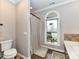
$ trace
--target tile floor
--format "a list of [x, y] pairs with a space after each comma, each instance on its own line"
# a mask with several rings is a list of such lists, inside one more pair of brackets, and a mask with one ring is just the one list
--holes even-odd
[[[65, 55], [61, 53], [57, 52], [52, 52], [52, 54], [49, 54], [48, 52], [46, 59], [65, 59]], [[67, 56], [66, 59], [69, 59]]]
[[18, 55], [14, 58], [17, 59], [24, 59]]
[[[50, 50], [49, 50], [46, 56], [46, 58], [41, 58], [36, 55], [32, 55], [32, 58], [30, 59], [65, 59], [65, 54], [64, 54], [57, 52]], [[66, 58], [67, 59], [69, 59], [67, 55]]]
[[57, 52], [53, 52], [53, 59], [65, 59], [65, 55]]

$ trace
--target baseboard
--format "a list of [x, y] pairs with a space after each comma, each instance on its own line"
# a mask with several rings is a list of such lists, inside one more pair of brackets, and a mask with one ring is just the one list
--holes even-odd
[[31, 59], [31, 57], [27, 57], [23, 55], [20, 53], [18, 53], [18, 55], [25, 59]]

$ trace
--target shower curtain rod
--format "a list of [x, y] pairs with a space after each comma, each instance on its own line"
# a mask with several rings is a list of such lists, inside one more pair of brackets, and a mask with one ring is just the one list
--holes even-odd
[[32, 13], [29, 13], [32, 15], [40, 20], [42, 19]]

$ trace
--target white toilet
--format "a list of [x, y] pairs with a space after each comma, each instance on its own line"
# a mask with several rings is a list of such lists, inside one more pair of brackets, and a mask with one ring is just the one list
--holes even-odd
[[0, 40], [1, 50], [1, 51], [5, 52], [4, 53], [3, 57], [6, 59], [14, 59], [15, 55], [16, 57], [17, 52], [15, 48], [12, 48], [12, 41], [14, 40]]

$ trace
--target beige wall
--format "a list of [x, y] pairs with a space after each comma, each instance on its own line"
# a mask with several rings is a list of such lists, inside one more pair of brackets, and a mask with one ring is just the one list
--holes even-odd
[[[1, 35], [8, 37], [9, 39], [13, 39], [14, 41], [14, 43], [16, 38], [16, 34], [15, 30], [16, 32], [15, 26], [16, 28], [15, 24], [16, 26], [16, 11], [15, 6], [10, 3], [9, 1], [5, 0], [0, 0], [0, 23], [2, 23], [4, 25], [2, 26], [0, 31], [1, 31], [0, 35]], [[15, 43], [14, 44], [15, 47]], [[1, 34], [1, 33], [2, 33], [3, 34]], [[6, 39], [7, 39], [7, 38], [6, 37]]]
[[30, 18], [29, 7], [28, 0], [24, 0], [22, 1], [18, 4], [16, 8], [17, 8], [17, 20], [16, 24], [17, 28], [16, 26], [17, 30], [16, 33], [18, 34], [16, 35], [17, 37], [16, 43], [17, 42], [16, 44], [18, 52], [26, 56], [27, 57], [29, 57], [30, 53]]
[[[41, 44], [45, 46], [48, 46], [52, 48], [62, 49], [62, 51], [64, 47], [63, 46], [63, 42], [64, 38], [63, 34], [66, 33], [75, 34], [79, 34], [79, 1], [76, 1], [69, 4], [66, 4], [61, 6], [50, 9], [36, 14], [36, 15], [40, 16], [42, 20], [41, 25]], [[52, 45], [54, 46], [50, 45], [45, 45], [44, 42], [44, 38], [45, 40], [44, 35], [44, 28], [45, 30], [44, 26], [45, 28], [44, 23], [44, 17], [48, 11], [53, 11], [51, 10], [55, 10], [59, 12], [61, 17], [61, 33], [60, 46], [56, 46]]]

